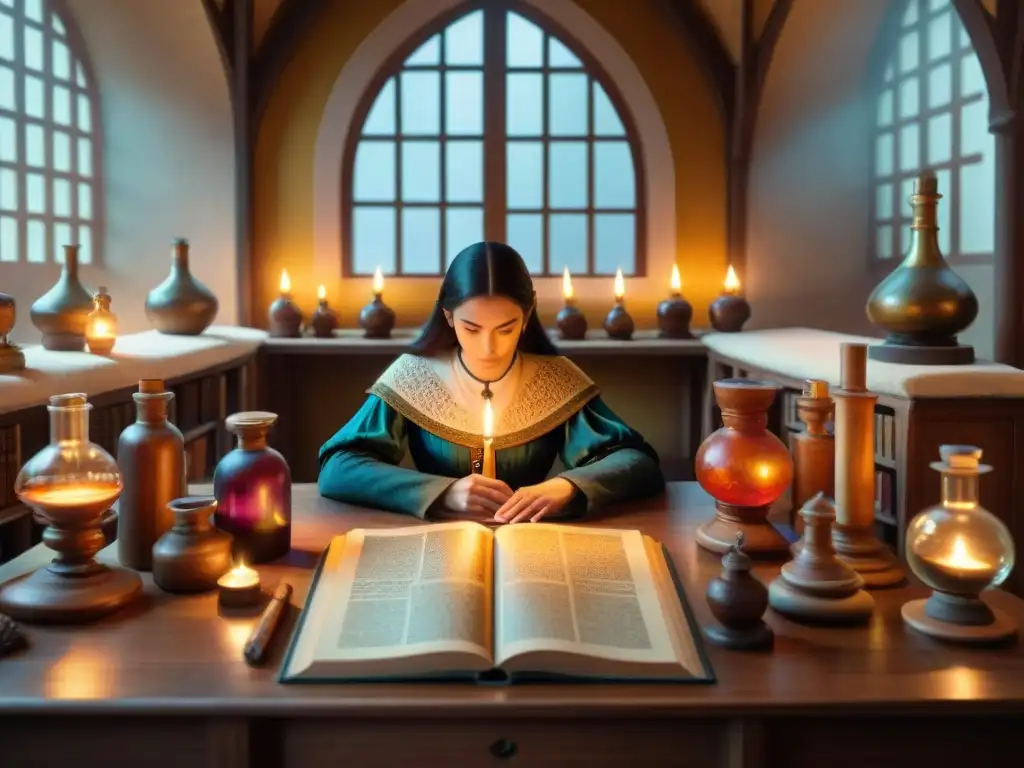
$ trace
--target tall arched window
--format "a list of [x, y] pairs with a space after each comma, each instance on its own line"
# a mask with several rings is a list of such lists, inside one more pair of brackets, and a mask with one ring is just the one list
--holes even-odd
[[575, 274], [643, 274], [644, 238], [641, 168], [631, 123], [609, 84], [580, 47], [539, 19], [492, 2], [443, 20], [444, 26], [418, 35], [372, 88], [356, 118], [362, 132], [347, 148], [343, 169], [343, 237], [346, 274], [369, 275], [379, 266], [385, 274], [439, 275], [462, 247], [482, 239], [502, 240], [519, 250], [534, 275], [559, 275], [566, 266]]
[[0, 0], [0, 262], [62, 263], [64, 245], [79, 243], [81, 263], [95, 261], [100, 202], [98, 191], [99, 161], [98, 110], [84, 49], [69, 21], [47, 0]]
[[935, 169], [942, 198], [939, 205], [939, 244], [951, 263], [989, 262], [995, 247], [995, 195], [994, 138], [989, 130], [989, 100], [981, 65], [951, 0], [907, 0], [897, 44], [884, 71], [876, 115], [873, 216], [876, 235], [874, 253], [876, 260], [892, 260], [906, 253], [910, 242], [911, 209], [908, 202], [915, 175], [923, 168]]

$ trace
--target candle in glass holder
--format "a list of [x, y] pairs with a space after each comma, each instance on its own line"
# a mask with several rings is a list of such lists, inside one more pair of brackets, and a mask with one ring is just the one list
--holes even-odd
[[92, 354], [109, 355], [116, 343], [117, 316], [110, 310], [111, 298], [106, 288], [101, 286], [93, 298], [94, 307], [88, 316], [86, 324], [85, 336], [88, 349]]
[[269, 313], [270, 336], [282, 338], [297, 337], [301, 336], [302, 320], [302, 312], [293, 301], [291, 296], [292, 284], [286, 269], [282, 269], [279, 285], [280, 294], [271, 305]]
[[369, 338], [389, 338], [395, 323], [395, 312], [385, 304], [382, 297], [384, 282], [381, 269], [379, 265], [375, 271], [373, 282], [373, 289], [374, 299], [360, 312], [359, 323], [364, 330], [364, 337]]
[[723, 285], [722, 294], [709, 306], [709, 317], [712, 327], [716, 330], [722, 332], [738, 332], [751, 316], [751, 309], [748, 303], [740, 294], [741, 285], [733, 266], [729, 265]]
[[620, 340], [629, 340], [632, 336], [634, 329], [634, 321], [624, 307], [625, 284], [621, 268], [618, 267], [614, 282], [614, 290], [615, 304], [606, 317], [604, 327], [609, 337]]
[[556, 321], [559, 332], [560, 338], [570, 340], [580, 340], [585, 338], [587, 330], [587, 322], [585, 316], [576, 306], [571, 276], [567, 265], [563, 271], [562, 289], [564, 304], [556, 317]]
[[690, 322], [692, 318], [692, 305], [682, 297], [681, 275], [677, 265], [673, 265], [670, 281], [670, 296], [658, 304], [657, 314], [661, 338], [691, 339]]
[[488, 399], [484, 401], [483, 420], [483, 453], [482, 472], [483, 476], [494, 479], [496, 476], [496, 462], [493, 444], [493, 412], [490, 400]]
[[338, 327], [338, 321], [336, 313], [329, 307], [326, 296], [326, 289], [324, 285], [320, 285], [318, 289], [318, 307], [311, 320], [314, 331], [314, 335], [319, 338], [329, 338], [333, 336], [333, 331]]
[[262, 593], [259, 573], [242, 562], [237, 565], [218, 579], [219, 601], [222, 606], [231, 608], [252, 606], [258, 603]]

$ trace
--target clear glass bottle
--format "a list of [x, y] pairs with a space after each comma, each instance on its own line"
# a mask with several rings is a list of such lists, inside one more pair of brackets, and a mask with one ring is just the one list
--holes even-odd
[[92, 408], [84, 394], [75, 393], [52, 396], [47, 407], [50, 417], [50, 443], [26, 462], [16, 478], [14, 488], [16, 495], [46, 524], [59, 528], [77, 528], [98, 525], [101, 515], [110, 508], [122, 491], [122, 478], [114, 458], [101, 447], [89, 440], [89, 415]]
[[974, 597], [984, 589], [1001, 585], [1012, 571], [1015, 559], [1013, 540], [1007, 526], [979, 504], [979, 476], [992, 470], [991, 466], [980, 464], [982, 450], [974, 446], [960, 445], [944, 445], [939, 448], [942, 461], [929, 465], [942, 474], [940, 502], [921, 511], [908, 525], [905, 550], [908, 564], [916, 576], [933, 589], [947, 594]]

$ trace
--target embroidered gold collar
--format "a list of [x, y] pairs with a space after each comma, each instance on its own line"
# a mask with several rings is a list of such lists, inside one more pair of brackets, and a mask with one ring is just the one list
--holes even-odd
[[[494, 448], [499, 449], [524, 444], [545, 434], [566, 421], [599, 393], [598, 386], [570, 360], [559, 356], [530, 356], [535, 365], [532, 375], [522, 382], [516, 395], [495, 423]], [[409, 421], [450, 442], [472, 448], [480, 446], [482, 438], [479, 415], [469, 413], [451, 394], [429, 360], [410, 354], [402, 354], [367, 391], [383, 400]]]

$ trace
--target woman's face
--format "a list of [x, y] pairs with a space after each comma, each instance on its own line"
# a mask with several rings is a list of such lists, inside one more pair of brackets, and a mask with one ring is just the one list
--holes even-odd
[[446, 319], [454, 329], [463, 353], [463, 360], [475, 376], [485, 379], [493, 379], [502, 375], [513, 357], [523, 330], [526, 318], [523, 311], [515, 302], [500, 296], [484, 296], [468, 300], [451, 312], [445, 310]]

